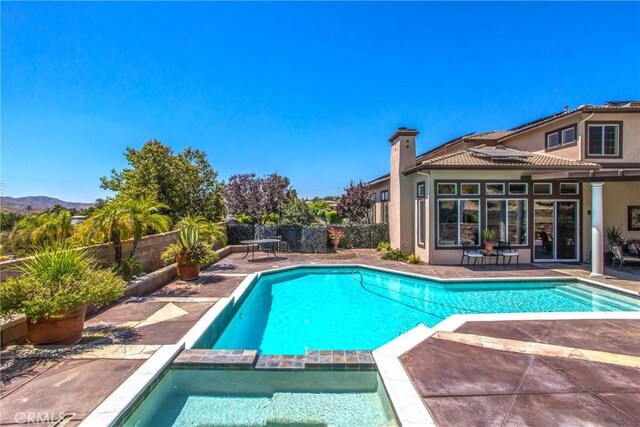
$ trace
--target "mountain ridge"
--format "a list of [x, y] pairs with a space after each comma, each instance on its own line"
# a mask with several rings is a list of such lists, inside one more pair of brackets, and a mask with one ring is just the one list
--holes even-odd
[[46, 211], [55, 205], [58, 204], [68, 209], [86, 209], [94, 205], [93, 203], [77, 202], [71, 202], [48, 196], [26, 196], [22, 197], [0, 196], [0, 208], [4, 211], [19, 213], [40, 212]]

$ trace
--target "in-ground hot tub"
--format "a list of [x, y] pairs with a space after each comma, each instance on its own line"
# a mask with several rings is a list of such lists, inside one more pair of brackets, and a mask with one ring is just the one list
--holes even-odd
[[131, 409], [115, 424], [134, 427], [189, 426], [203, 425], [212, 426], [394, 426], [398, 424], [381, 381], [376, 371], [331, 371], [309, 370], [270, 371], [250, 370], [227, 370], [170, 368], [151, 389], [135, 402]]

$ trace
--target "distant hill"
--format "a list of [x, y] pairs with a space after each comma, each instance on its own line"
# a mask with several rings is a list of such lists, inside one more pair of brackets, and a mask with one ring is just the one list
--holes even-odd
[[64, 201], [56, 198], [44, 196], [34, 196], [18, 197], [0, 196], [0, 206], [3, 211], [7, 211], [19, 213], [38, 212], [42, 212], [47, 210], [57, 204], [59, 204], [68, 209], [85, 209], [94, 205], [92, 203], [70, 202]]

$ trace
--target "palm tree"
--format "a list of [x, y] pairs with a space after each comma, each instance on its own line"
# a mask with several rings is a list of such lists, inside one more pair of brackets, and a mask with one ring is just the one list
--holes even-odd
[[46, 212], [38, 214], [27, 215], [15, 224], [10, 236], [11, 239], [18, 239], [35, 247], [50, 245], [58, 243], [64, 243], [68, 237], [72, 235], [71, 214], [68, 210], [62, 210], [57, 212]]
[[205, 217], [201, 215], [196, 215], [186, 214], [176, 225], [177, 229], [196, 228], [201, 236], [212, 245], [216, 243], [226, 244], [227, 237], [223, 227], [219, 224], [214, 223], [210, 221]]
[[138, 199], [122, 198], [110, 201], [98, 208], [83, 222], [78, 227], [78, 233], [86, 240], [101, 242], [111, 242], [114, 246], [116, 265], [123, 260], [122, 247], [122, 240], [133, 239], [132, 251], [129, 259], [133, 259], [140, 240], [144, 235], [155, 232], [165, 232], [170, 230], [172, 223], [169, 217], [158, 211], [166, 206], [149, 197], [143, 197]]

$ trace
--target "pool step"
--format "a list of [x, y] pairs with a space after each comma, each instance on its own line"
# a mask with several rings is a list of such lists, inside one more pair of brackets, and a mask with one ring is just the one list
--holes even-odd
[[611, 297], [577, 286], [570, 285], [568, 286], [561, 286], [553, 288], [553, 291], [569, 298], [579, 301], [587, 306], [592, 307], [590, 308], [596, 307], [604, 311], [610, 311], [614, 307], [619, 310], [625, 311], [633, 308], [633, 304], [626, 304], [622, 301], [614, 301]]
[[274, 370], [300, 369], [337, 370], [375, 370], [376, 366], [371, 351], [345, 351], [339, 350], [309, 351], [304, 355], [258, 355], [256, 350], [228, 350], [206, 349], [184, 349], [173, 362], [173, 366], [178, 368], [247, 369]]

